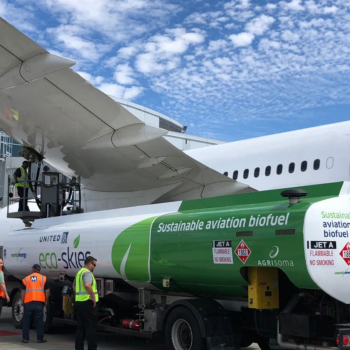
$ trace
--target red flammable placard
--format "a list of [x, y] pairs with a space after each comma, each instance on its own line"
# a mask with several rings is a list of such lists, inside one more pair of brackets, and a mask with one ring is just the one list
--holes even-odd
[[238, 257], [242, 262], [244, 265], [245, 263], [249, 257], [251, 253], [251, 251], [248, 247], [244, 241], [245, 240], [241, 240], [241, 241], [238, 245], [235, 251], [235, 252]]
[[348, 266], [349, 264], [350, 266], [350, 242], [348, 242], [341, 251], [340, 254], [340, 256], [344, 259]]

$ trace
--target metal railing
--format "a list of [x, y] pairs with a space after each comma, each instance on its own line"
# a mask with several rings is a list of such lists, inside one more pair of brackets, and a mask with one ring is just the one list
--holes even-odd
[[[25, 179], [23, 186], [23, 196], [15, 196], [14, 193], [18, 192], [18, 188], [12, 183], [8, 183], [8, 194], [7, 217], [10, 218], [20, 218], [25, 222], [40, 218], [58, 216], [78, 213], [82, 212], [81, 207], [81, 199], [80, 184], [73, 182], [67, 183], [63, 182], [52, 185], [48, 185], [41, 181], [34, 181]], [[54, 188], [56, 197], [55, 201], [48, 202], [46, 197], [44, 201], [45, 194], [45, 190]], [[27, 183], [29, 183], [31, 187], [26, 188]], [[14, 205], [18, 203], [18, 208]]]

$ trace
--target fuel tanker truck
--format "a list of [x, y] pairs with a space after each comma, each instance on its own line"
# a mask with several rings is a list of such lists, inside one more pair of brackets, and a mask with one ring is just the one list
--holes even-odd
[[97, 280], [100, 301], [98, 307], [99, 329], [146, 338], [164, 338], [168, 350], [233, 349], [257, 342], [262, 349], [314, 349], [349, 348], [350, 330], [350, 183], [342, 182], [291, 189], [275, 190], [129, 208], [40, 219], [34, 221], [32, 227], [9, 232], [4, 239], [3, 253], [12, 304], [13, 323], [20, 328], [22, 323], [22, 310], [20, 306], [20, 280], [31, 272], [31, 266], [36, 263], [41, 265], [41, 271], [50, 280], [51, 294], [46, 315], [46, 328], [57, 323], [74, 324], [76, 319], [72, 283], [87, 256], [93, 256], [98, 260], [94, 273]]

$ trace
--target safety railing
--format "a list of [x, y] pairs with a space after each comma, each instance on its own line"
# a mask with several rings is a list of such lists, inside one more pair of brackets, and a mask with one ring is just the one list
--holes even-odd
[[[40, 218], [50, 217], [73, 214], [82, 212], [81, 207], [81, 196], [80, 185], [74, 179], [69, 182], [58, 182], [59, 177], [57, 173], [42, 173], [47, 176], [43, 181], [24, 180], [23, 186], [17, 187], [13, 184], [9, 184], [8, 191], [8, 196], [7, 217], [22, 219], [26, 225], [34, 220]], [[56, 180], [53, 182], [48, 182], [46, 178], [51, 176]], [[27, 183], [30, 186], [27, 188]]]

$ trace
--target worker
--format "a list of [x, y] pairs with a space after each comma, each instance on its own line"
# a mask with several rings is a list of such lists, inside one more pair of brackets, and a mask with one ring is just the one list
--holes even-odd
[[22, 166], [16, 169], [16, 170], [14, 174], [14, 180], [15, 186], [17, 189], [18, 195], [20, 198], [18, 211], [20, 212], [24, 210], [26, 211], [30, 211], [27, 203], [28, 199], [29, 182], [27, 170], [29, 166], [29, 162], [27, 161], [23, 161]]
[[22, 280], [21, 302], [24, 307], [23, 329], [22, 334], [22, 343], [28, 343], [29, 339], [29, 332], [32, 316], [35, 313], [37, 336], [37, 343], [45, 343], [48, 341], [44, 339], [44, 322], [43, 318], [44, 314], [44, 306], [47, 306], [50, 294], [49, 288], [46, 282], [46, 276], [41, 275], [40, 272], [41, 268], [39, 264], [34, 264], [32, 267], [32, 273]]
[[50, 171], [50, 167], [46, 165], [43, 167], [43, 171], [45, 172], [49, 172]]
[[77, 328], [75, 342], [75, 350], [84, 350], [84, 338], [86, 334], [88, 346], [88, 350], [97, 350], [97, 334], [98, 318], [96, 304], [99, 301], [96, 281], [93, 272], [96, 266], [97, 260], [91, 256], [87, 256], [84, 262], [84, 266], [77, 274], [73, 284], [73, 289], [75, 292], [75, 302], [77, 314]]
[[5, 297], [8, 304], [10, 302], [10, 298], [7, 292], [7, 291], [4, 278], [3, 267], [4, 266], [3, 261], [4, 260], [0, 259], [0, 315], [1, 317], [2, 307], [2, 302]]

